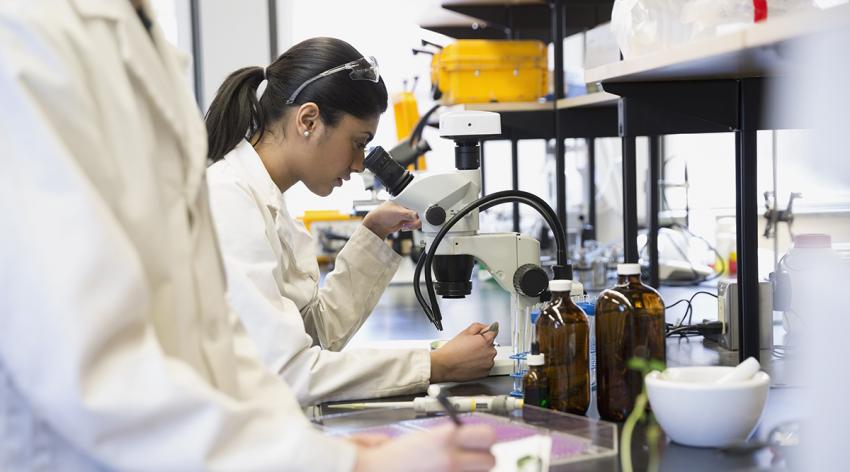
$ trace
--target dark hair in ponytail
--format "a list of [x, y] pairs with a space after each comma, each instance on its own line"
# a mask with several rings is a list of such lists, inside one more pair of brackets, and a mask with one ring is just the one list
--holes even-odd
[[259, 101], [256, 96], [257, 88], [264, 79], [264, 70], [260, 67], [245, 67], [230, 74], [219, 88], [205, 118], [208, 135], [208, 158], [213, 161], [219, 161], [244, 138], [256, 136], [258, 141], [269, 127], [285, 116], [288, 111], [308, 102], [316, 103], [320, 111], [320, 117], [324, 124], [330, 127], [336, 126], [344, 113], [363, 119], [382, 114], [387, 109], [387, 91], [382, 79], [376, 83], [366, 80], [352, 80], [346, 70], [332, 74], [311, 83], [300, 92], [293, 104], [285, 104], [291, 95], [302, 83], [327, 70], [360, 58], [361, 54], [349, 44], [341, 40], [332, 38], [312, 38], [293, 46], [265, 69], [267, 86]]

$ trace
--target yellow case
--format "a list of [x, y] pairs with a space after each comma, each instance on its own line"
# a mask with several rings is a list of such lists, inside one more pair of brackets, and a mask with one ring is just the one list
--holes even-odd
[[447, 46], [433, 57], [431, 65], [431, 81], [441, 90], [444, 104], [535, 101], [548, 94], [548, 55], [546, 46], [541, 41], [525, 40], [459, 40]]

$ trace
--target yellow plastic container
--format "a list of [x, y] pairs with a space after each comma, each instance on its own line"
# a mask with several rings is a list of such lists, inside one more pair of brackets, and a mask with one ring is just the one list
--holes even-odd
[[393, 96], [393, 105], [397, 134], [397, 138], [400, 140], [407, 138], [420, 118], [417, 105], [417, 100], [412, 92], [402, 92]]
[[447, 46], [439, 53], [434, 55], [431, 65], [431, 80], [442, 93], [443, 102], [447, 104], [499, 102], [520, 102], [535, 101], [548, 94], [548, 56], [546, 46], [541, 41], [523, 40], [460, 40]]
[[[398, 140], [400, 141], [409, 137], [420, 117], [417, 101], [413, 92], [402, 92], [393, 96], [393, 106]], [[417, 168], [420, 170], [426, 170], [425, 158], [424, 155], [417, 157]], [[414, 170], [412, 164], [407, 170]]]
[[302, 221], [308, 231], [310, 231], [312, 223], [321, 222], [343, 222], [360, 219], [351, 215], [341, 213], [337, 210], [306, 210], [303, 216], [298, 218]]

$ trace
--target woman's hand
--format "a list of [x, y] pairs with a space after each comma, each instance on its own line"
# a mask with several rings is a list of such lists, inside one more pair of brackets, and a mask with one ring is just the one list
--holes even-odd
[[463, 381], [486, 377], [493, 366], [496, 353], [493, 343], [497, 333], [492, 331], [481, 334], [488, 326], [480, 323], [473, 323], [447, 343], [435, 351], [431, 353], [431, 383], [451, 381]]
[[376, 443], [370, 447], [357, 440], [353, 441], [358, 445], [358, 454], [355, 472], [371, 471], [389, 472], [448, 471], [488, 471], [495, 465], [495, 460], [489, 450], [495, 441], [495, 435], [491, 428], [485, 425], [462, 426], [457, 427], [451, 423], [423, 433], [408, 434], [398, 439]]
[[370, 230], [380, 238], [384, 239], [391, 233], [401, 230], [409, 230], [421, 228], [421, 223], [417, 213], [393, 202], [388, 202], [383, 203], [368, 213], [363, 221], [363, 225]]

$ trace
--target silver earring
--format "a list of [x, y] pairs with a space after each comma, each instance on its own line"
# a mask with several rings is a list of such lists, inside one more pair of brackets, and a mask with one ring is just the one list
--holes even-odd
[[310, 131], [304, 131], [303, 136], [305, 137], [309, 137], [310, 135]]

